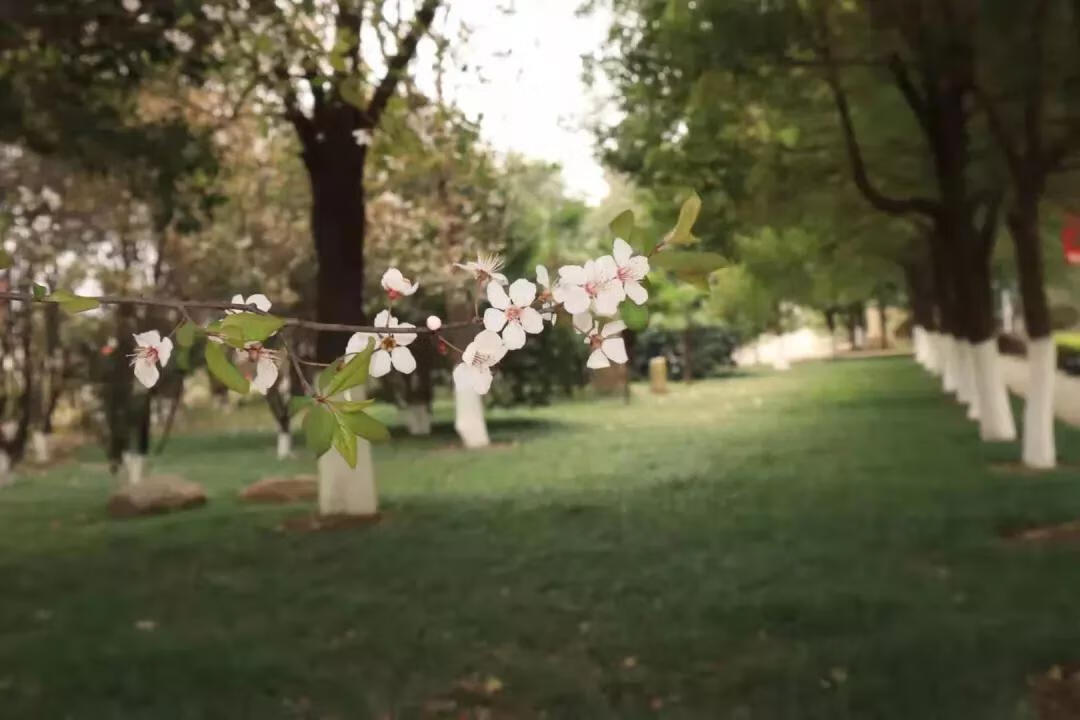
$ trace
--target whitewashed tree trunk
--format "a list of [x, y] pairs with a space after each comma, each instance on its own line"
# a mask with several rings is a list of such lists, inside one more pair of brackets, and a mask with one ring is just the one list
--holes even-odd
[[1056, 466], [1056, 452], [1054, 432], [1054, 385], [1056, 373], [1056, 348], [1052, 338], [1045, 337], [1029, 341], [1027, 351], [1029, 375], [1025, 405], [1022, 460], [1025, 465], [1033, 468], [1048, 469]]
[[968, 419], [975, 420], [979, 418], [978, 394], [976, 389], [974, 357], [971, 343], [965, 339], [957, 340], [958, 352], [957, 399], [968, 408], [967, 415]]
[[284, 460], [292, 456], [292, 436], [290, 432], [279, 432], [277, 435], [277, 460]]
[[332, 448], [318, 460], [319, 491], [318, 496], [319, 510], [321, 515], [339, 515], [370, 516], [377, 513], [378, 506], [374, 467], [369, 442], [361, 438], [357, 438], [357, 462], [355, 468], [350, 468], [338, 451]]
[[920, 325], [914, 325], [912, 331], [912, 336], [914, 355], [914, 359], [920, 366], [927, 367], [926, 348], [926, 332]]
[[487, 447], [490, 443], [485, 420], [483, 398], [479, 395], [466, 387], [462, 387], [455, 383], [455, 428], [466, 448], [473, 449]]
[[410, 435], [417, 436], [425, 436], [431, 434], [432, 422], [430, 408], [427, 403], [412, 403], [398, 410], [400, 415]]
[[132, 452], [125, 452], [123, 455], [123, 463], [126, 473], [126, 480], [128, 484], [133, 485], [140, 483], [144, 477], [146, 460], [146, 456], [140, 453]]
[[0, 487], [4, 487], [14, 483], [14, 478], [12, 472], [12, 463], [10, 455], [4, 450], [0, 450]]
[[773, 368], [778, 371], [786, 371], [790, 369], [790, 364], [787, 352], [785, 336], [784, 334], [777, 335], [774, 346], [773, 359]]
[[942, 336], [943, 360], [943, 371], [942, 378], [944, 391], [949, 394], [956, 394], [959, 389], [960, 351], [958, 338], [945, 332]]
[[987, 442], [1012, 442], [1018, 437], [1006, 386], [1000, 369], [997, 342], [995, 337], [974, 345], [972, 349], [981, 439]]
[[[370, 443], [362, 438], [357, 437], [357, 465], [351, 469], [337, 450], [332, 448], [318, 459], [318, 502], [320, 515], [339, 515], [370, 516], [376, 514], [378, 509], [376, 479]], [[352, 389], [343, 394], [346, 400], [361, 401], [366, 397], [363, 387]]]
[[43, 464], [50, 462], [51, 458], [51, 442], [50, 444], [51, 435], [40, 431], [34, 431], [31, 437], [32, 446], [34, 451], [36, 462]]
[[941, 334], [935, 331], [928, 331], [925, 336], [925, 340], [926, 366], [927, 370], [936, 376], [941, 375], [942, 371], [941, 350]]

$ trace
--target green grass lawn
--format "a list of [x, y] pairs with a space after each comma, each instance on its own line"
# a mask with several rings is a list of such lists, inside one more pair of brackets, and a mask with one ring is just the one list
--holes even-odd
[[[90, 455], [0, 492], [0, 718], [403, 718], [432, 716], [518, 718], [896, 718], [1034, 718], [1027, 704], [1027, 676], [1080, 658], [1080, 547], [1019, 547], [1000, 540], [1002, 530], [1080, 517], [1080, 474], [1075, 469], [1037, 475], [1002, 472], [991, 464], [1018, 457], [1017, 447], [984, 447], [963, 415], [908, 358], [808, 364], [783, 375], [757, 375], [696, 384], [658, 399], [639, 392], [632, 405], [605, 401], [493, 414], [494, 449], [473, 453], [457, 450], [447, 429], [424, 441], [401, 439], [376, 451], [385, 518], [378, 526], [295, 535], [275, 528], [305, 507], [248, 507], [235, 500], [236, 490], [266, 474], [280, 473], [271, 432], [216, 432], [178, 437], [154, 468], [207, 484], [212, 502], [201, 510], [147, 519], [110, 522], [103, 513], [110, 479]], [[1066, 461], [1080, 457], [1080, 434], [1062, 429], [1059, 438]], [[303, 459], [287, 464], [289, 472], [310, 469]]]

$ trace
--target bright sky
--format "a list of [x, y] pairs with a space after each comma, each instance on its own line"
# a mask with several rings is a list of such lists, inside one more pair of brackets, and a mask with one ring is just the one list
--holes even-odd
[[[457, 57], [469, 67], [464, 73], [459, 70], [448, 80], [447, 93], [472, 118], [482, 114], [483, 136], [498, 150], [514, 150], [531, 157], [560, 163], [569, 190], [595, 204], [607, 195], [608, 187], [595, 154], [594, 143], [586, 123], [595, 118], [599, 105], [582, 81], [582, 55], [599, 50], [609, 25], [609, 15], [603, 10], [582, 18], [575, 13], [582, 0], [459, 0], [452, 5], [451, 20], [464, 21], [473, 31], [467, 45], [457, 47]], [[509, 6], [513, 13], [500, 11]]]

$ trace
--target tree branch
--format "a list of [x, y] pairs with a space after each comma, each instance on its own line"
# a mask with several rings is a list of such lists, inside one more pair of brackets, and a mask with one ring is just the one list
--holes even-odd
[[420, 40], [430, 27], [441, 0], [425, 0], [417, 13], [410, 29], [399, 45], [397, 52], [389, 61], [386, 74], [376, 89], [365, 113], [367, 126], [373, 128], [377, 126], [382, 114], [394, 93], [407, 65], [414, 56]]

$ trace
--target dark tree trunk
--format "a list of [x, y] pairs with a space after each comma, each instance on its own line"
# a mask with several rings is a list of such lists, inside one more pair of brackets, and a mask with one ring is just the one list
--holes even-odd
[[889, 345], [887, 327], [887, 313], [884, 298], [880, 297], [877, 300], [879, 322], [881, 334], [880, 345], [881, 349], [888, 349]]
[[903, 267], [906, 282], [912, 319], [914, 324], [932, 332], [937, 329], [934, 311], [934, 303], [933, 282], [926, 262], [918, 263], [906, 263]]
[[[319, 322], [364, 324], [366, 320], [364, 309], [364, 279], [365, 203], [363, 187], [366, 147], [359, 145], [353, 137], [355, 110], [350, 105], [324, 110], [317, 137], [306, 145], [303, 156], [312, 192], [311, 224], [318, 263], [316, 317]], [[316, 341], [316, 360], [329, 363], [343, 354], [347, 337], [345, 333], [321, 332]]]
[[687, 327], [682, 334], [683, 376], [683, 382], [690, 383], [693, 379], [693, 366], [692, 329]]
[[1041, 242], [1039, 235], [1039, 220], [1038, 199], [1022, 198], [1009, 214], [1008, 221], [1015, 248], [1026, 332], [1030, 339], [1039, 339], [1049, 337], [1052, 331], [1049, 308], [1044, 283], [1044, 273]]

